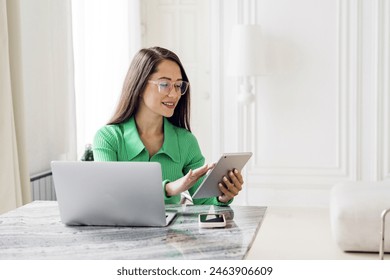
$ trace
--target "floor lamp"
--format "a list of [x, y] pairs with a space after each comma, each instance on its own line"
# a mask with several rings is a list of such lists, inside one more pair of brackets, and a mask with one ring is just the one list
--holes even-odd
[[260, 25], [248, 24], [240, 24], [233, 27], [231, 38], [227, 71], [227, 75], [242, 78], [242, 82], [240, 87], [240, 91], [238, 95], [238, 102], [245, 104], [249, 104], [255, 100], [255, 97], [253, 91], [252, 78], [257, 76], [264, 75], [265, 71], [264, 46], [262, 33]]
[[[238, 102], [243, 106], [238, 106], [238, 116], [242, 116], [242, 120], [245, 125], [239, 125], [239, 134], [239, 149], [247, 151], [252, 148], [249, 142], [250, 141], [255, 130], [254, 124], [255, 112], [255, 96], [253, 83], [255, 82], [255, 76], [265, 75], [265, 59], [263, 38], [260, 25], [251, 24], [241, 24], [233, 27], [231, 38], [228, 62], [227, 71], [227, 75], [237, 77], [240, 84], [240, 89], [237, 98]], [[248, 204], [248, 192], [245, 187], [245, 204]]]

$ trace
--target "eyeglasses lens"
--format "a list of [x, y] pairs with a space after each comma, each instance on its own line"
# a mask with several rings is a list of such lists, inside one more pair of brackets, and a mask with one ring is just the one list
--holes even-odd
[[186, 92], [188, 88], [189, 83], [185, 81], [183, 81], [172, 83], [167, 81], [163, 81], [158, 84], [159, 88], [159, 91], [162, 93], [169, 93], [172, 89], [173, 86], [174, 88], [176, 93], [181, 93], [179, 94], [184, 95]]

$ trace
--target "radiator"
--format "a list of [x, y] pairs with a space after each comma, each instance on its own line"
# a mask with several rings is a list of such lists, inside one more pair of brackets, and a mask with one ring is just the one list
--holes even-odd
[[56, 196], [52, 177], [52, 173], [50, 169], [47, 171], [33, 175], [30, 178], [30, 182], [32, 195], [32, 199], [35, 200], [56, 200]]

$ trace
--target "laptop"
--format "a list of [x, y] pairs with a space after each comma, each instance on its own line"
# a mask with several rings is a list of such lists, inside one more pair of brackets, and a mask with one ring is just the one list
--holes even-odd
[[163, 227], [169, 225], [175, 216], [175, 212], [165, 212], [161, 166], [156, 162], [106, 162], [84, 161], [52, 161], [51, 165], [55, 189], [59, 206], [61, 221], [67, 225], [121, 226], [140, 226]]

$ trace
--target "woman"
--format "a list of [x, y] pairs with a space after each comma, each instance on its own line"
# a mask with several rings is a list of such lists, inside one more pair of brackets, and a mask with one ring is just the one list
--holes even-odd
[[[108, 124], [99, 130], [95, 136], [93, 146], [94, 157], [96, 161], [152, 161], [161, 163], [163, 178], [163, 187], [165, 191], [165, 204], [180, 204], [180, 195], [187, 189], [192, 197], [202, 180], [198, 180], [214, 167], [214, 164], [206, 164], [195, 136], [191, 133], [189, 120], [190, 114], [190, 85], [184, 69], [177, 55], [170, 51], [159, 47], [141, 49], [135, 56], [129, 68], [118, 105], [114, 114]], [[224, 205], [229, 204], [242, 188], [243, 180], [241, 173], [235, 170], [222, 178], [219, 187], [223, 194], [218, 197], [203, 199], [194, 199], [194, 204], [205, 204]]]

